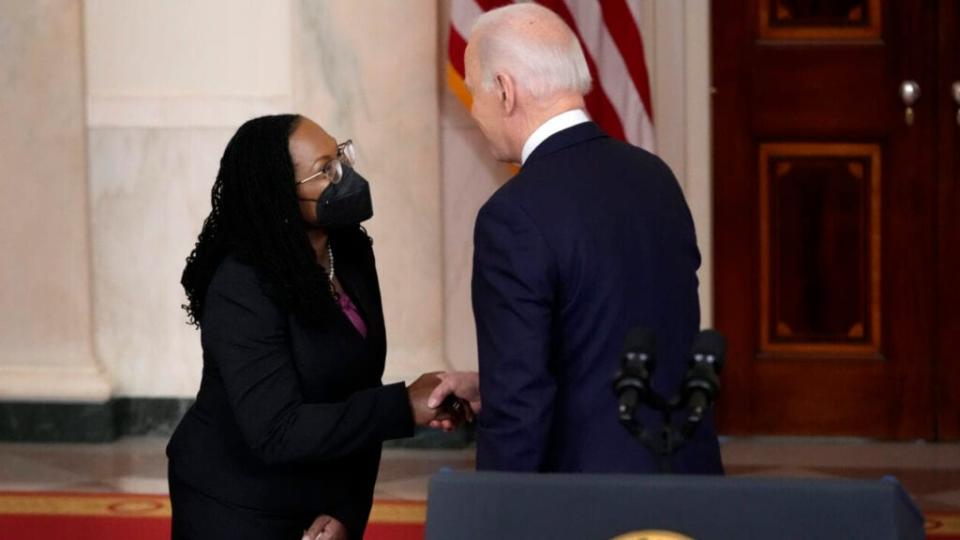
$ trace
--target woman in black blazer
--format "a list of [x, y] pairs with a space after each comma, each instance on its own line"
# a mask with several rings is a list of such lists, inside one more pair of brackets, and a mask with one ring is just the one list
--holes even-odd
[[312, 523], [316, 538], [361, 539], [370, 511], [383, 440], [412, 436], [415, 424], [428, 424], [438, 413], [426, 406], [426, 398], [439, 381], [433, 373], [421, 377], [407, 389], [403, 383], [382, 386], [386, 346], [381, 300], [371, 241], [359, 224], [373, 215], [368, 184], [353, 168], [352, 143], [339, 144], [311, 120], [291, 114], [258, 118], [243, 124], [227, 145], [212, 192], [212, 208], [181, 278], [189, 301], [185, 306], [191, 321], [201, 329], [204, 373], [196, 400], [173, 434], [167, 449], [174, 538], [299, 539]]

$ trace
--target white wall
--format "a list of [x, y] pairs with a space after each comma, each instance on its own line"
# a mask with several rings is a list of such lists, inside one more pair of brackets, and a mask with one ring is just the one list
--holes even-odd
[[90, 236], [88, 227], [81, 26], [80, 1], [0, 2], [0, 135], [0, 373], [0, 400], [70, 400], [101, 401], [109, 398], [109, 385], [93, 354], [90, 276]]
[[209, 207], [209, 193], [225, 143], [242, 121], [261, 114], [299, 112], [311, 117], [340, 139], [354, 138], [361, 156], [360, 170], [372, 181], [376, 213], [368, 228], [375, 240], [387, 318], [389, 349], [387, 380], [400, 379], [427, 369], [442, 369], [441, 267], [436, 88], [432, 77], [436, 53], [436, 5], [432, 1], [371, 3], [258, 0], [218, 0], [155, 2], [148, 0], [86, 0], [84, 11], [90, 147], [90, 184], [97, 353], [109, 371], [116, 395], [155, 396], [193, 396], [199, 382], [201, 359], [198, 333], [186, 324], [179, 275]]
[[437, 4], [435, 0], [375, 1], [338, 0], [330, 2], [301, 1], [295, 14], [297, 22], [295, 103], [298, 110], [313, 118], [339, 139], [352, 138], [357, 145], [358, 169], [371, 183], [376, 216], [366, 225], [373, 239], [384, 304], [388, 338], [386, 381], [408, 380], [426, 371], [444, 370], [442, 281], [443, 275], [437, 88], [434, 77], [437, 54]]
[[702, 261], [700, 272], [701, 327], [710, 327], [713, 323], [712, 232], [711, 132], [710, 25], [709, 0], [656, 0], [645, 2], [650, 14], [647, 20], [654, 23], [644, 26], [645, 35], [654, 35], [652, 72], [658, 153], [671, 167], [682, 185], [695, 222]]
[[94, 315], [97, 356], [108, 369], [115, 395], [154, 396], [193, 396], [199, 383], [201, 360], [198, 333], [186, 323], [179, 275], [209, 207], [209, 195], [223, 148], [237, 126], [251, 116], [292, 110], [291, 37], [292, 16], [287, 2], [213, 0], [158, 2], [142, 0], [88, 0], [84, 2], [85, 58], [88, 111], [90, 216], [93, 244]]
[[[193, 396], [199, 382], [201, 359], [197, 332], [185, 323], [180, 273], [209, 207], [209, 193], [225, 143], [242, 121], [257, 115], [293, 111], [311, 116], [338, 138], [354, 138], [360, 150], [360, 170], [372, 181], [376, 213], [368, 228], [375, 240], [390, 342], [386, 380], [407, 379], [425, 370], [476, 366], [475, 338], [469, 296], [472, 231], [477, 209], [512, 171], [489, 157], [484, 141], [463, 109], [444, 87], [448, 0], [168, 0], [39, 0], [28, 2], [0, 2], [0, 73], [6, 82], [0, 90], [0, 225], [0, 246], [7, 255], [0, 264], [0, 399], [77, 400], [97, 401], [117, 396]], [[710, 322], [709, 47], [707, 0], [632, 0], [645, 40], [652, 81], [658, 150], [680, 178], [694, 214], [705, 263], [701, 273], [705, 326]]]

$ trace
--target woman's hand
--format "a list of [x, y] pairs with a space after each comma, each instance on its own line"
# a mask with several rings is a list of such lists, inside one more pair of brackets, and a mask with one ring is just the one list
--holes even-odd
[[302, 540], [348, 540], [347, 532], [343, 524], [336, 519], [328, 515], [319, 515], [313, 522], [309, 529], [305, 530]]

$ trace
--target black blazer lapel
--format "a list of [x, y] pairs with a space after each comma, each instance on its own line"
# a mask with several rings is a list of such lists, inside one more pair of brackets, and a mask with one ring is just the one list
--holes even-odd
[[[371, 344], [378, 344], [385, 339], [385, 330], [383, 324], [383, 314], [378, 285], [376, 281], [376, 275], [370, 271], [369, 265], [357, 259], [358, 254], [354, 252], [355, 246], [344, 247], [349, 253], [343, 253], [343, 256], [336, 256], [337, 279], [357, 308], [368, 329], [367, 341]], [[336, 241], [334, 243], [336, 253]]]

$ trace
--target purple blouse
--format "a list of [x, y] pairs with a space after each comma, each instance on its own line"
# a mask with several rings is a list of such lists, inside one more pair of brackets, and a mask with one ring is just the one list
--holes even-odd
[[368, 333], [368, 329], [363, 319], [354, 303], [344, 291], [339, 296], [338, 302], [341, 309], [344, 314], [350, 321], [362, 337], [366, 338]]

